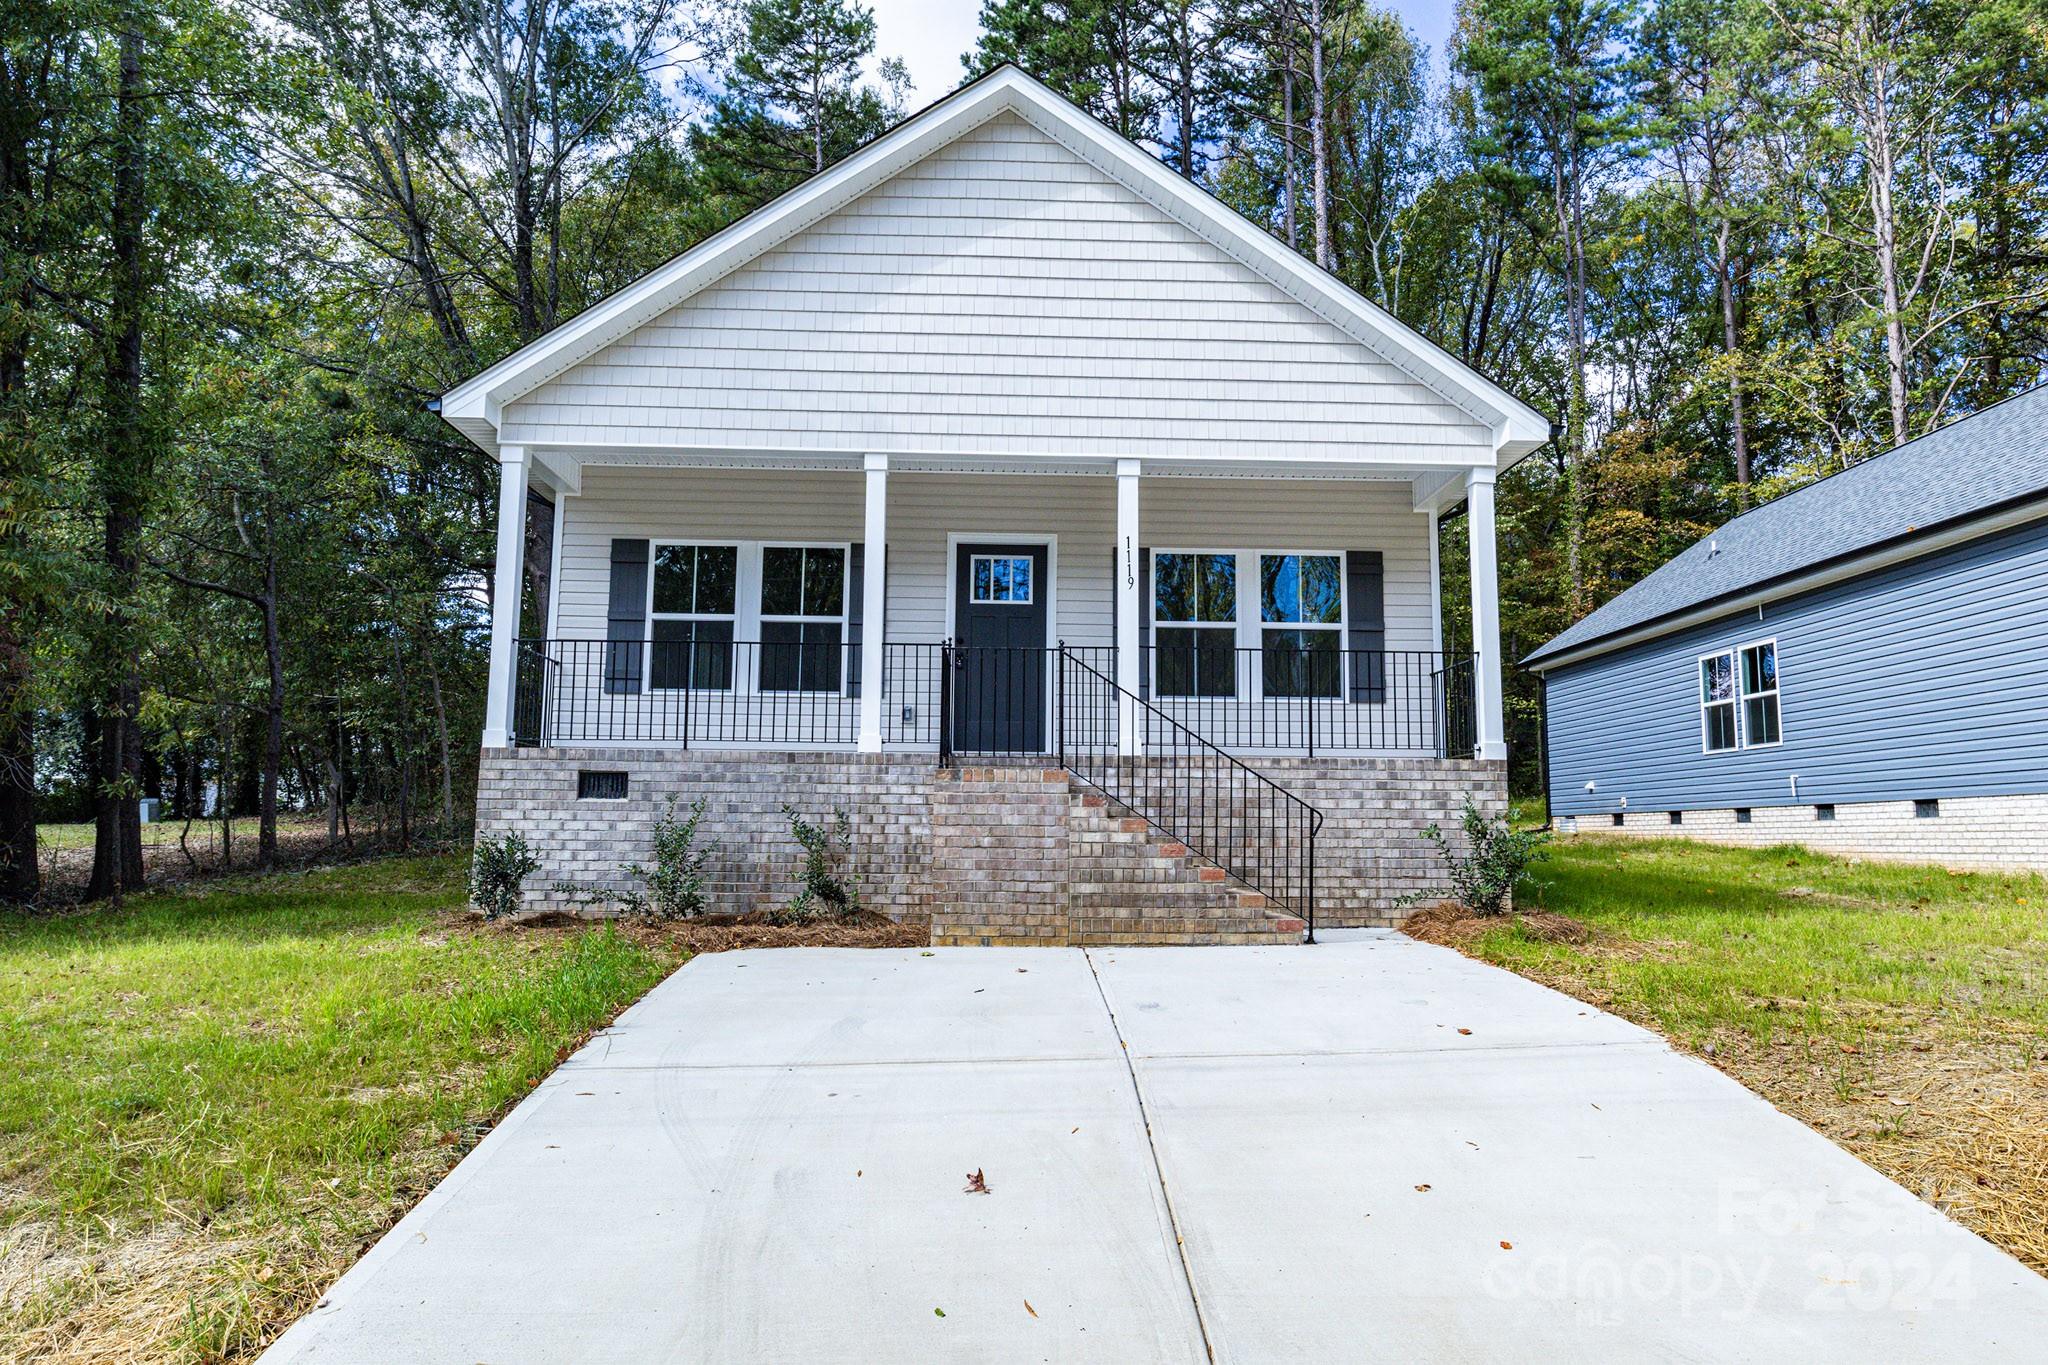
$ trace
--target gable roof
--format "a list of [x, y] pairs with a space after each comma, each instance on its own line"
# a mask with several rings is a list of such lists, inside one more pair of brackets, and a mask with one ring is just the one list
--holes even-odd
[[1822, 570], [1839, 561], [1931, 536], [1970, 520], [2048, 495], [2048, 385], [2040, 386], [1759, 506], [1717, 529], [1522, 660], [1533, 667], [1567, 654], [1595, 655], [1631, 642], [1659, 623], [1788, 578]]
[[483, 449], [495, 451], [503, 408], [651, 321], [989, 119], [1010, 110], [1331, 323], [1378, 356], [1493, 431], [1502, 467], [1541, 446], [1548, 437], [1549, 423], [1542, 416], [1351, 289], [1014, 66], [1005, 64], [907, 120], [856, 153], [706, 240], [453, 389], [441, 400], [441, 415]]

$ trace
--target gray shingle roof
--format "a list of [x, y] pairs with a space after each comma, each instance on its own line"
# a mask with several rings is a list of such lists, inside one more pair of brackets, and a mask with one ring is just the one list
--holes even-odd
[[1731, 520], [1526, 657], [1527, 665], [1827, 562], [2048, 490], [2048, 385], [2040, 386], [1765, 504]]

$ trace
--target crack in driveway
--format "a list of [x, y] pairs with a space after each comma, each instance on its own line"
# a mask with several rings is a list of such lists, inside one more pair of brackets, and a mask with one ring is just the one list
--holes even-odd
[[1103, 984], [1092, 953], [1084, 948], [1082, 954], [1088, 965], [1100, 999], [1122, 1053], [1146, 1136], [1147, 1147], [1174, 1238], [1177, 1258], [1207, 1359], [1214, 1362], [1215, 1354], [1208, 1321], [1196, 1286], [1172, 1193], [1160, 1159], [1142, 1084], [1138, 1076], [1133, 1058]]

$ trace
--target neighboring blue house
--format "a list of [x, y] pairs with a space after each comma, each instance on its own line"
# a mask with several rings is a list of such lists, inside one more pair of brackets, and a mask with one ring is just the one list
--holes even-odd
[[1841, 852], [1993, 868], [2048, 866], [2048, 386], [2043, 386], [1759, 507], [1727, 523], [1525, 659], [1544, 678], [1549, 809], [1562, 827], [1679, 835], [1753, 844], [1797, 842]]

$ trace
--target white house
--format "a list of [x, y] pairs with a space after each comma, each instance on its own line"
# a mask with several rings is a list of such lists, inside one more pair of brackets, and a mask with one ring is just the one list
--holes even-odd
[[[533, 890], [618, 887], [667, 798], [706, 796], [725, 909], [776, 900], [788, 872], [781, 805], [848, 810], [871, 904], [927, 918], [942, 941], [1156, 941], [1298, 934], [1294, 920], [1383, 921], [1426, 872], [1415, 832], [1473, 795], [1498, 804], [1505, 782], [1492, 499], [1497, 474], [1547, 439], [1547, 420], [1017, 69], [1004, 66], [445, 395], [442, 416], [500, 461], [502, 487], [479, 828], [524, 830], [547, 864]], [[1442, 652], [1436, 519], [1462, 502], [1469, 514], [1475, 658]], [[544, 639], [518, 635], [527, 553], [547, 555]]]

